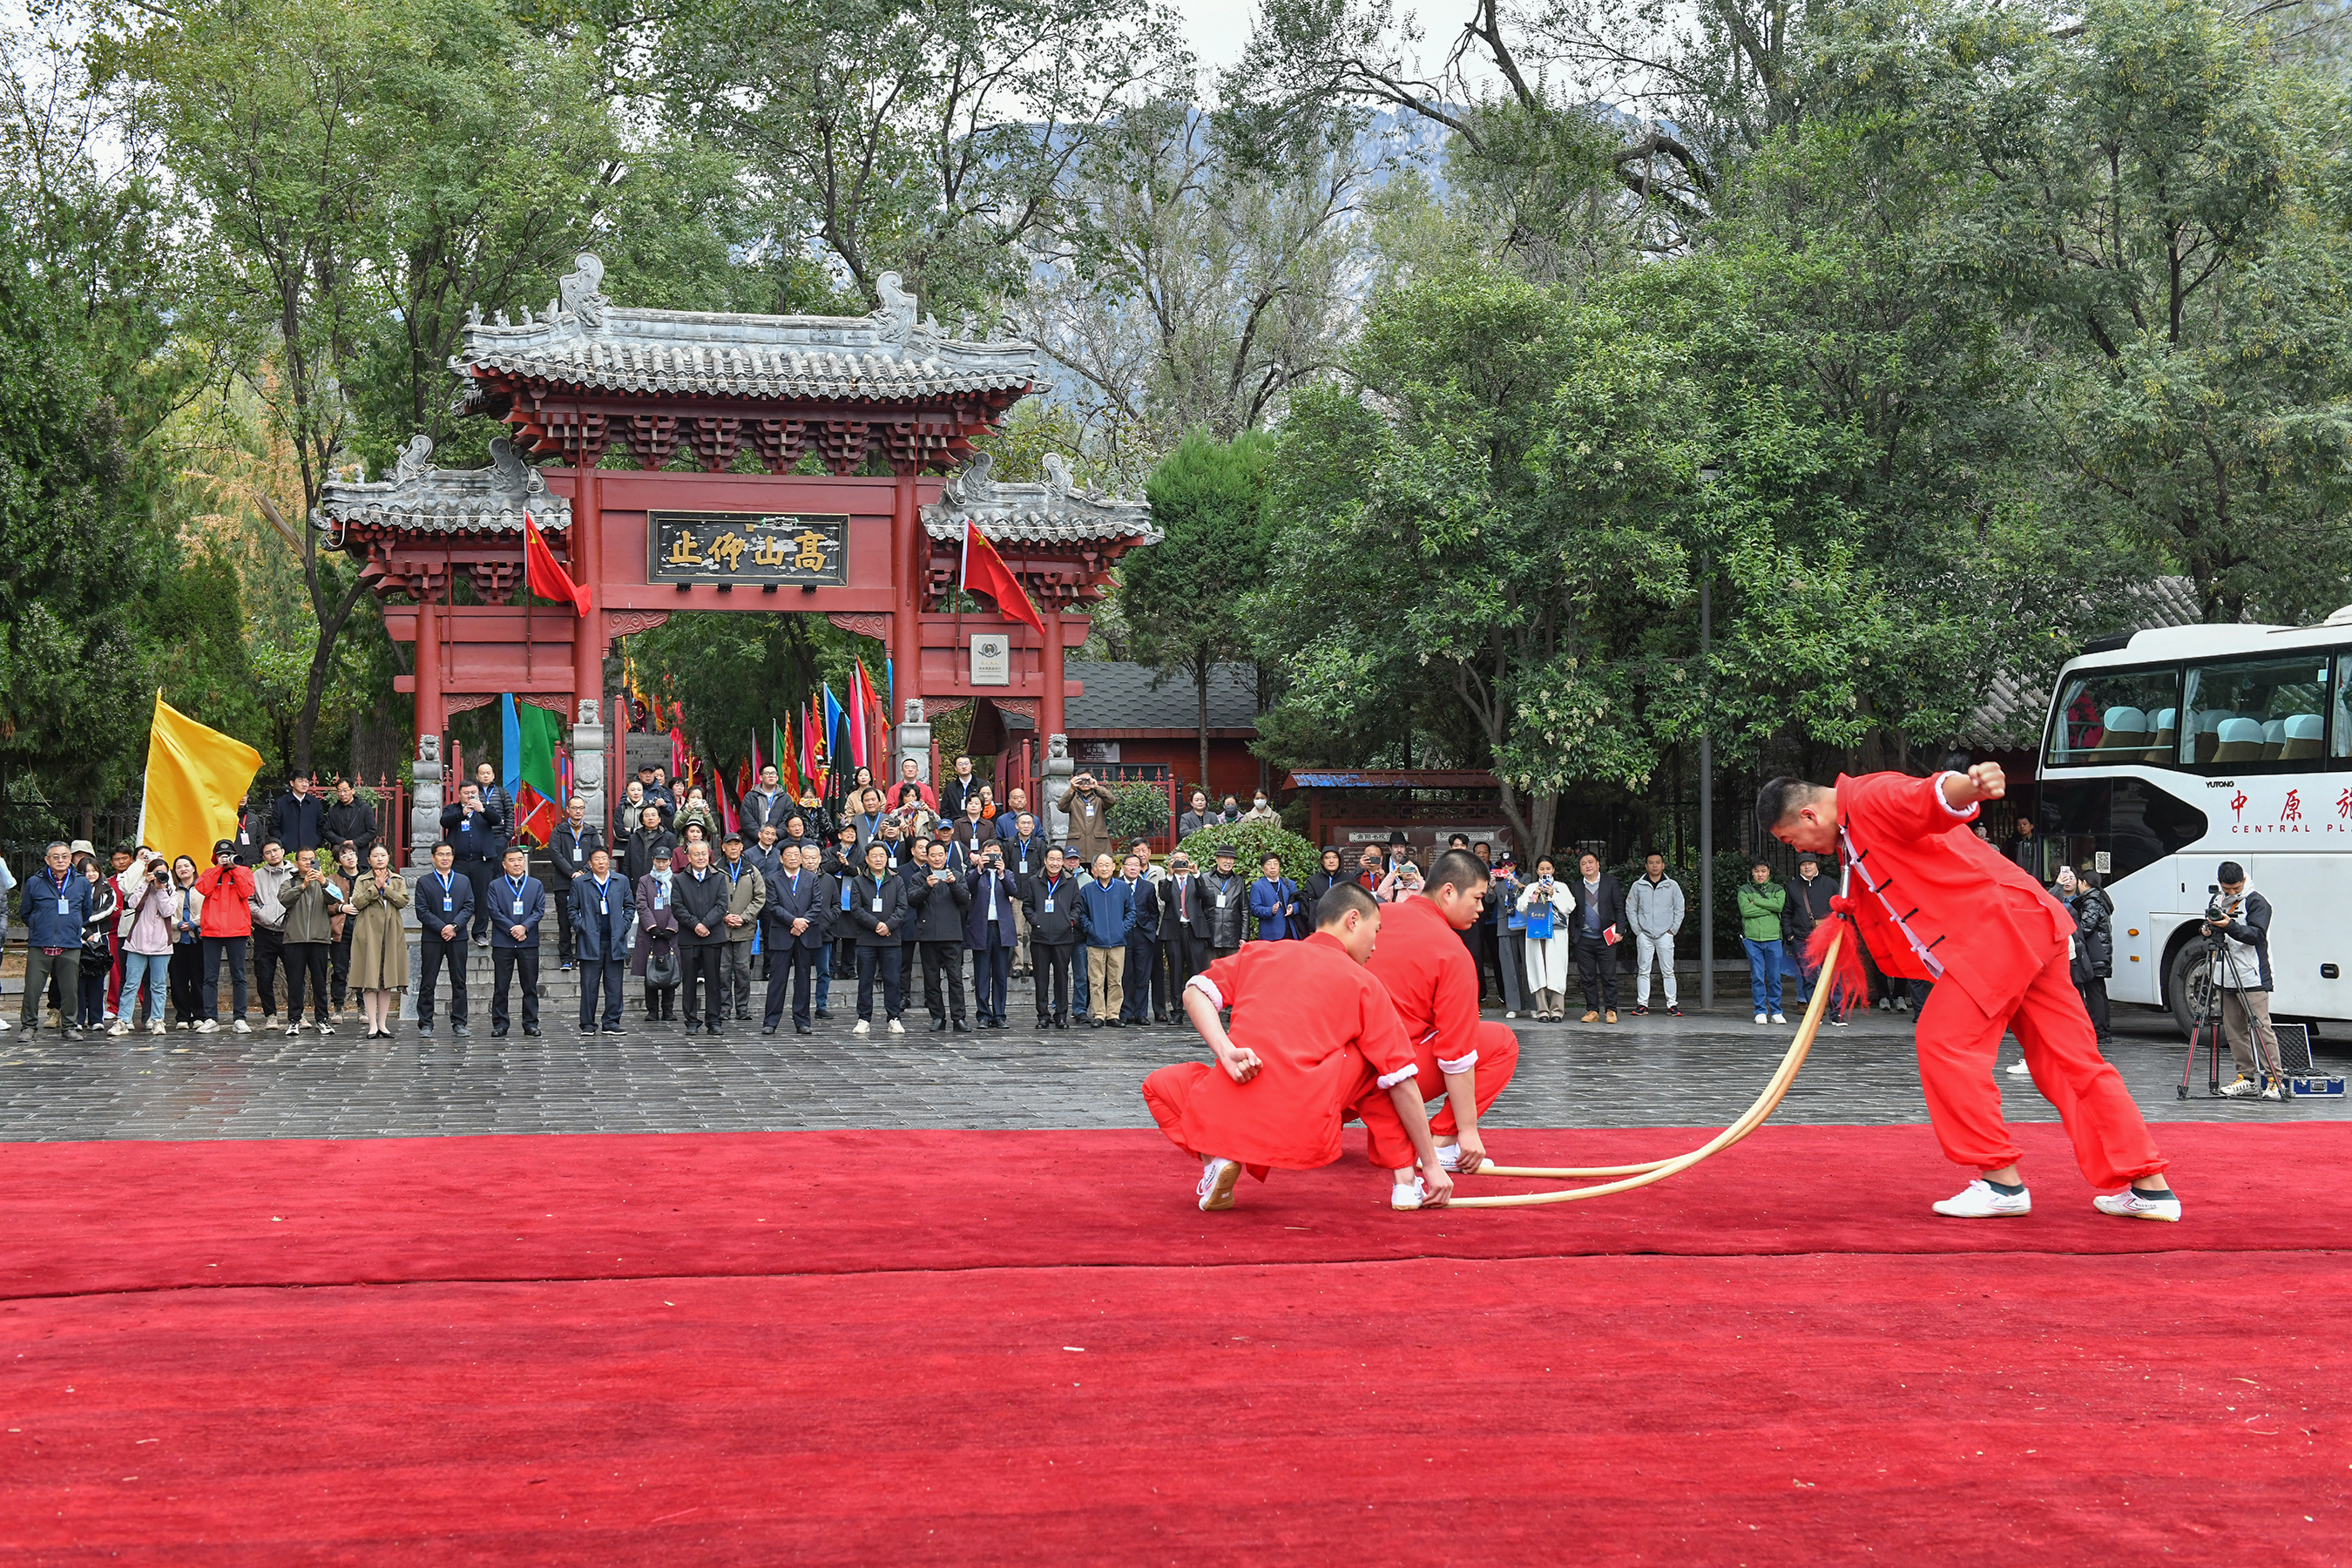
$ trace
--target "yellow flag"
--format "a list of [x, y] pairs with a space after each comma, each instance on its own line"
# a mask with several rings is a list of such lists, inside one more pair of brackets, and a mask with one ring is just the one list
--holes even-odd
[[236, 835], [237, 805], [257, 772], [261, 758], [254, 748], [185, 717], [163, 701], [159, 689], [153, 715], [139, 837], [169, 858], [188, 854], [201, 868], [210, 868], [212, 845]]

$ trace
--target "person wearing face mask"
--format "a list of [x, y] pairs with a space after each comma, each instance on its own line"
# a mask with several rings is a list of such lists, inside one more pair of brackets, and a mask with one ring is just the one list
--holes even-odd
[[661, 843], [651, 849], [652, 868], [636, 884], [637, 937], [631, 961], [631, 973], [646, 984], [645, 1003], [648, 1020], [675, 1020], [677, 994], [680, 978], [677, 942], [679, 928], [675, 906], [671, 847]]
[[1264, 821], [1279, 824], [1280, 819], [1279, 813], [1271, 807], [1267, 795], [1263, 789], [1255, 794], [1251, 808], [1241, 816], [1240, 820], [1244, 822]]

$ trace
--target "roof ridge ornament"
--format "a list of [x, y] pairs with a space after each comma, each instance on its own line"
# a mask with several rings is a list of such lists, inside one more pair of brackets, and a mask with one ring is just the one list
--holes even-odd
[[877, 306], [869, 318], [875, 322], [877, 338], [881, 343], [898, 349], [909, 348], [917, 325], [918, 301], [916, 296], [904, 289], [900, 273], [894, 270], [883, 272], [877, 279]]
[[[583, 251], [575, 258], [575, 270], [559, 279], [559, 298], [562, 313], [576, 320], [580, 325], [593, 331], [604, 328], [609, 300], [600, 291], [605, 269], [601, 258], [591, 252]], [[551, 305], [550, 317], [557, 316], [556, 307]]]
[[992, 477], [994, 461], [993, 453], [982, 449], [965, 466], [949, 476], [942, 483], [942, 493], [946, 500], [956, 505], [983, 505], [994, 500], [996, 488]]
[[428, 435], [418, 433], [397, 450], [391, 481], [395, 487], [415, 483], [434, 471], [430, 459], [436, 445]]

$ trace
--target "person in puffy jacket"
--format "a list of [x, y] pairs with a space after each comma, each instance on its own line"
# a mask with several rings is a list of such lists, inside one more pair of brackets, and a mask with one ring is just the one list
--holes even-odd
[[252, 931], [250, 901], [257, 892], [253, 871], [238, 860], [238, 845], [224, 838], [214, 846], [214, 867], [198, 878], [194, 888], [203, 900], [200, 928], [204, 949], [204, 985], [197, 1032], [208, 1034], [219, 1031], [219, 981], [225, 964], [231, 976], [234, 1004], [233, 1028], [239, 1034], [251, 1032], [246, 1019], [247, 1002], [247, 949]]
[[25, 879], [20, 894], [19, 915], [26, 927], [26, 971], [19, 1021], [29, 1037], [37, 1032], [44, 994], [54, 980], [59, 998], [58, 1020], [66, 1039], [79, 1039], [76, 1024], [84, 926], [89, 913], [92, 883], [73, 867], [70, 847], [62, 841], [48, 845], [44, 866]]
[[1636, 879], [1625, 894], [1626, 921], [1634, 933], [1637, 963], [1635, 1015], [1648, 1014], [1653, 965], [1658, 969], [1666, 1010], [1673, 1016], [1680, 1016], [1675, 964], [1675, 939], [1685, 916], [1685, 900], [1680, 884], [1666, 875], [1664, 855], [1654, 852], [1645, 857], [1643, 876]]

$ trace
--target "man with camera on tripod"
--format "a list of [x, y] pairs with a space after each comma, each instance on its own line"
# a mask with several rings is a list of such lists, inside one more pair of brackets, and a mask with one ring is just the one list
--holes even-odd
[[[2217, 869], [2219, 882], [2200, 930], [2221, 943], [2211, 970], [2220, 996], [2222, 1028], [2240, 1076], [2221, 1092], [2229, 1098], [2259, 1098], [2275, 1101], [2284, 1099], [2284, 1079], [2268, 1008], [2272, 982], [2268, 936], [2273, 910], [2265, 897], [2249, 887], [2243, 868], [2235, 861], [2223, 861]], [[2258, 1052], [2262, 1076], [2254, 1076]]]

